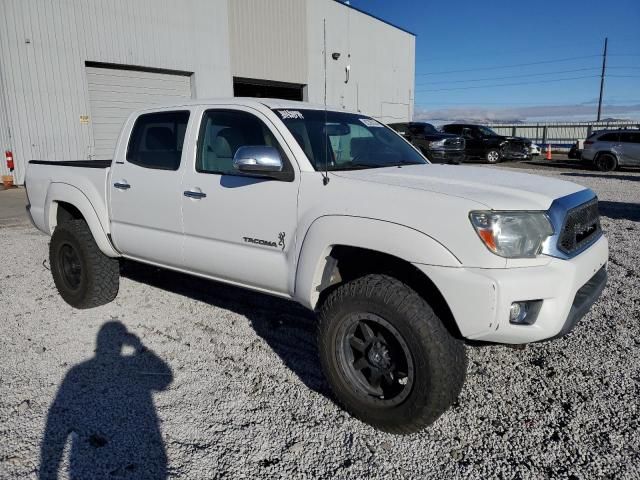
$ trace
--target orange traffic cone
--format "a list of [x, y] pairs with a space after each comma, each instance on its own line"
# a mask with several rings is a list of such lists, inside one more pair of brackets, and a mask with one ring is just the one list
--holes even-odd
[[546, 160], [552, 160], [551, 148], [550, 144], [547, 144], [546, 150], [546, 154], [545, 156]]

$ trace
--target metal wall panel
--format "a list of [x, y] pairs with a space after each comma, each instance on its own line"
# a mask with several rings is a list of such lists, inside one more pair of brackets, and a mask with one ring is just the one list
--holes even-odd
[[94, 147], [90, 158], [97, 159], [111, 159], [115, 148], [120, 131], [124, 122], [131, 113], [136, 110], [164, 103], [172, 103], [191, 98], [191, 76], [110, 68], [87, 67], [86, 70]]
[[307, 84], [307, 70], [306, 1], [296, 0], [232, 0], [229, 4], [229, 20], [232, 75], [238, 77], [269, 80], [303, 84]]
[[[197, 98], [232, 96], [227, 0], [183, 0], [176, 2], [165, 0], [60, 0], [52, 1], [30, 0], [1, 0], [0, 5], [0, 70], [3, 76], [7, 115], [11, 130], [17, 182], [23, 183], [26, 160], [39, 158], [61, 160], [89, 158], [92, 148], [91, 116], [85, 62], [100, 62], [193, 72], [193, 88]], [[81, 116], [90, 116], [88, 125], [82, 122]]]
[[[413, 35], [333, 0], [307, 0], [307, 9], [309, 60], [309, 78], [308, 99], [314, 103], [324, 103], [324, 91], [323, 20], [326, 20], [327, 66], [327, 105], [357, 111], [376, 117], [383, 122], [404, 121], [412, 119], [414, 103], [415, 41]], [[332, 59], [333, 52], [341, 54], [337, 60]], [[347, 81], [347, 67], [349, 67], [349, 76]]]

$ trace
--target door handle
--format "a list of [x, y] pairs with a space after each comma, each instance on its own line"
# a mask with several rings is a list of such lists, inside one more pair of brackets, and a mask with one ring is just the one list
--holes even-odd
[[200, 199], [206, 197], [206, 193], [202, 192], [194, 191], [185, 191], [184, 190], [183, 195], [189, 198], [198, 199]]
[[132, 187], [127, 183], [121, 182], [116, 182], [113, 184], [115, 188], [122, 190], [126, 190]]

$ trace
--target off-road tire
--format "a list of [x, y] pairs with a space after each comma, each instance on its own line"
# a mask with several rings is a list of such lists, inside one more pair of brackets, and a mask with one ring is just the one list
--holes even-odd
[[[383, 431], [398, 434], [407, 434], [419, 431], [432, 423], [455, 402], [464, 383], [467, 366], [467, 359], [464, 343], [452, 336], [427, 302], [413, 290], [400, 281], [387, 275], [371, 274], [343, 284], [331, 292], [319, 308], [318, 341], [321, 364], [326, 377], [337, 400], [355, 417]], [[379, 400], [369, 398], [355, 387], [345, 372], [345, 367], [341, 362], [339, 351], [342, 340], [340, 325], [345, 320], [361, 313], [368, 315], [373, 314], [382, 318], [398, 331], [408, 347], [414, 365], [412, 385], [407, 397], [400, 403], [395, 405], [374, 404]]]
[[502, 157], [499, 150], [495, 149], [492, 149], [486, 152], [484, 157], [487, 163], [494, 164], [499, 163]]
[[609, 153], [601, 153], [595, 158], [594, 165], [596, 169], [603, 172], [607, 172], [615, 170], [617, 168], [618, 164], [617, 160], [615, 156]]
[[[92, 308], [109, 303], [116, 297], [119, 289], [119, 261], [103, 254], [99, 249], [85, 220], [71, 220], [61, 224], [56, 227], [52, 236], [49, 248], [50, 266], [55, 285], [62, 298], [73, 307], [80, 309]], [[70, 256], [76, 259], [75, 265], [79, 266], [79, 272], [74, 271], [74, 276], [70, 281], [70, 274], [66, 271], [70, 262], [65, 259]]]

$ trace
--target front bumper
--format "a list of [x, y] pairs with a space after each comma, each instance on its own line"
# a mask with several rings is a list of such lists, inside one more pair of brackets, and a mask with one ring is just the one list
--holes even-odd
[[453, 151], [449, 150], [427, 150], [427, 155], [432, 163], [460, 163], [464, 162], [465, 158], [464, 150], [457, 150]]
[[532, 155], [528, 152], [520, 152], [508, 151], [503, 153], [503, 158], [505, 159], [516, 160], [523, 160], [530, 159]]
[[[608, 241], [603, 236], [589, 248], [575, 257], [568, 260], [550, 257], [547, 264], [539, 266], [499, 269], [459, 268], [417, 265], [434, 283], [440, 290], [450, 308], [462, 335], [468, 339], [500, 343], [519, 344], [551, 339], [568, 333], [587, 312], [603, 291], [606, 281], [606, 265], [608, 257]], [[542, 304], [535, 323], [531, 325], [518, 325], [509, 323], [509, 312], [512, 302], [542, 299]]]

